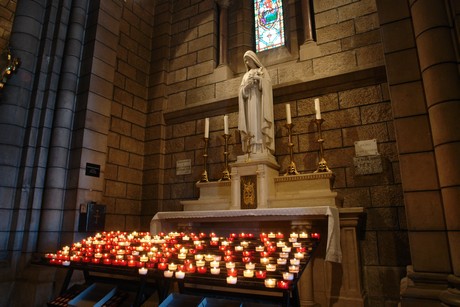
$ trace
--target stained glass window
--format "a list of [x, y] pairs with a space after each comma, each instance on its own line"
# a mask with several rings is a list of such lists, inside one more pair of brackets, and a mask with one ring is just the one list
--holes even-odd
[[282, 46], [285, 44], [283, 10], [282, 0], [254, 0], [255, 33], [256, 52], [258, 52]]

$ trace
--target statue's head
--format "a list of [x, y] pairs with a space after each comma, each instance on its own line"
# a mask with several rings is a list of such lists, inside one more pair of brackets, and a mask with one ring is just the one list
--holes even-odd
[[249, 70], [253, 68], [259, 68], [263, 67], [262, 63], [261, 63], [256, 54], [256, 53], [250, 50], [249, 50], [247, 51], [246, 51], [243, 57], [244, 62], [246, 66], [247, 70]]

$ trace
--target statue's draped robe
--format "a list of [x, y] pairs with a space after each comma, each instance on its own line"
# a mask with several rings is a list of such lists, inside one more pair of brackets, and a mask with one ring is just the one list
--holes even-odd
[[[244, 55], [252, 58], [257, 67], [252, 69], [247, 67], [248, 71], [244, 75], [240, 86], [238, 99], [239, 103], [239, 115], [238, 128], [241, 134], [242, 147], [244, 152], [248, 151], [246, 138], [250, 135], [251, 153], [264, 153], [268, 152], [273, 154], [275, 149], [274, 139], [273, 96], [271, 79], [267, 71], [262, 65], [254, 53], [251, 50]], [[245, 85], [251, 80], [254, 75], [258, 75], [260, 79], [258, 83], [245, 90]]]

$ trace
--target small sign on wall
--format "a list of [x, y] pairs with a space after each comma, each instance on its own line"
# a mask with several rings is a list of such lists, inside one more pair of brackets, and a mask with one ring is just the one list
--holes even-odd
[[355, 142], [355, 155], [357, 155], [353, 158], [355, 173], [355, 175], [368, 175], [382, 173], [383, 171], [382, 159], [378, 151], [376, 138], [370, 140], [358, 141]]
[[183, 159], [185, 160], [180, 160], [176, 161], [176, 175], [186, 175], [191, 174], [191, 159]]
[[99, 177], [100, 177], [100, 165], [91, 163], [86, 163], [86, 167], [85, 174], [86, 176]]

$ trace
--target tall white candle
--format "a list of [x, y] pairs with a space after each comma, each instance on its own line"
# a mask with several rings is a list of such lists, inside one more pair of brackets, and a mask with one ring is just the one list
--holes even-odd
[[228, 115], [224, 115], [224, 134], [228, 134], [227, 135], [229, 134], [228, 125]]
[[315, 103], [315, 107], [316, 119], [321, 119], [321, 115], [320, 106], [319, 99], [317, 98], [316, 97], [314, 101]]
[[285, 106], [286, 108], [286, 112], [287, 124], [291, 124], [292, 123], [291, 118], [291, 113], [290, 104], [286, 104]]
[[209, 118], [205, 118], [205, 129], [204, 136], [205, 138], [209, 138]]

